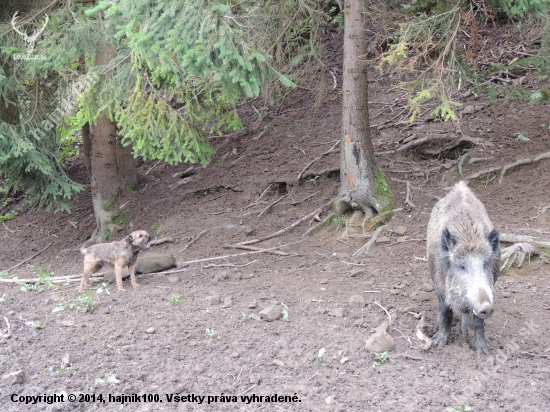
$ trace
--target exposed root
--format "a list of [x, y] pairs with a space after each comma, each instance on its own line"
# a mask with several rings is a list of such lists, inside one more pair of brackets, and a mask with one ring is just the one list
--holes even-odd
[[283, 196], [277, 200], [273, 202], [264, 208], [258, 215], [258, 217], [260, 217], [270, 209], [270, 208], [284, 199], [289, 196], [288, 192], [287, 194]]
[[331, 212], [321, 221], [316, 225], [311, 227], [305, 232], [304, 232], [302, 236], [306, 236], [308, 235], [315, 230], [320, 227], [335, 216], [335, 213]]
[[338, 150], [340, 149], [336, 149], [336, 147], [340, 142], [338, 141], [327, 151], [307, 164], [302, 171], [298, 174], [297, 179], [297, 181], [301, 179], [304, 172], [312, 165], [323, 157], [331, 153], [340, 151]]
[[521, 159], [509, 164], [502, 166], [497, 166], [482, 170], [467, 177], [463, 180], [469, 181], [500, 171], [499, 175], [499, 184], [502, 183], [505, 174], [509, 170], [518, 166], [526, 165], [536, 163], [542, 160], [550, 158], [550, 152], [545, 152], [534, 157]]
[[49, 243], [47, 246], [35, 254], [21, 262], [10, 268], [5, 271], [8, 272], [9, 272], [19, 267], [25, 263], [29, 261], [42, 253], [50, 247], [53, 243]]
[[261, 242], [281, 235], [289, 231], [301, 223], [310, 219], [314, 216], [321, 212], [324, 208], [332, 204], [333, 200], [331, 200], [315, 210], [309, 214], [301, 218], [295, 222], [291, 225], [274, 233], [267, 235], [263, 237], [251, 240], [238, 243], [238, 245], [248, 245]]
[[223, 226], [219, 226], [217, 227], [213, 227], [202, 231], [197, 235], [186, 245], [180, 251], [180, 253], [184, 251], [188, 248], [193, 244], [199, 240], [201, 236], [207, 233], [211, 230], [218, 228], [220, 228]]
[[302, 178], [302, 180], [310, 178], [316, 178], [320, 176], [323, 176], [328, 175], [332, 173], [340, 172], [340, 167], [333, 167], [335, 168], [330, 168], [322, 170], [318, 172], [310, 172], [302, 174], [301, 180]]
[[[247, 246], [239, 244], [232, 244], [228, 245], [224, 245], [225, 248], [235, 248], [253, 251], [261, 251], [262, 249], [250, 246]], [[288, 253], [283, 252], [274, 250], [270, 251], [266, 251], [266, 253], [268, 253], [283, 256], [288, 256]]]
[[465, 143], [469, 143], [475, 145], [482, 145], [485, 141], [480, 138], [474, 138], [466, 136], [460, 136], [454, 133], [446, 133], [444, 134], [433, 134], [413, 140], [402, 146], [394, 150], [376, 153], [376, 155], [385, 155], [398, 153], [415, 148], [422, 145], [435, 142], [448, 142], [443, 144], [443, 146], [438, 149], [427, 149], [423, 151], [430, 156], [436, 156], [442, 153], [453, 149]]
[[245, 210], [249, 208], [258, 204], [266, 193], [270, 190], [272, 184], [270, 183], [269, 183], [265, 190], [262, 193], [257, 200], [252, 203], [248, 205], [244, 208]]
[[416, 208], [416, 206], [410, 199], [411, 185], [409, 181], [407, 181], [406, 184], [406, 194], [405, 203], [409, 205], [412, 208]]
[[354, 252], [352, 256], [356, 256], [363, 253], [365, 254], [368, 253], [368, 252], [370, 248], [375, 242], [378, 237], [383, 231], [387, 229], [387, 225], [384, 225], [375, 230], [371, 238], [368, 242], [355, 252]]

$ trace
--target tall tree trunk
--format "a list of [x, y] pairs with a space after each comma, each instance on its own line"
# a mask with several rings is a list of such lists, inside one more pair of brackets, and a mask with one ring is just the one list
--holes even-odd
[[117, 138], [117, 161], [119, 173], [120, 177], [125, 188], [135, 184], [137, 181], [137, 174], [136, 163], [132, 153], [132, 145], [124, 146], [122, 144], [122, 139], [119, 135]]
[[87, 122], [81, 129], [82, 136], [83, 150], [83, 155], [88, 175], [91, 179], [92, 174], [91, 163], [91, 145], [90, 126]]
[[366, 58], [367, 52], [367, 43], [364, 28], [365, 24], [364, 5], [364, 0], [346, 0], [344, 8], [344, 53], [343, 76], [343, 109], [340, 162], [341, 178], [341, 187], [336, 207], [336, 213], [343, 214], [352, 209], [360, 209], [369, 218], [376, 214], [393, 208], [393, 199], [382, 173], [377, 167], [371, 138], [368, 111], [368, 91]]

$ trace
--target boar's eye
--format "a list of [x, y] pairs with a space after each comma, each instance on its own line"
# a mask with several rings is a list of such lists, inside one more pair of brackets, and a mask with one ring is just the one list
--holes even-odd
[[459, 269], [463, 271], [467, 270], [466, 269], [464, 264], [459, 264]]

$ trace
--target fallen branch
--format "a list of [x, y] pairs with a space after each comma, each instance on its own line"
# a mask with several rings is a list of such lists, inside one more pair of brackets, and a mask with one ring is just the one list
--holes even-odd
[[180, 253], [184, 251], [193, 244], [198, 241], [201, 236], [207, 233], [211, 230], [218, 228], [220, 228], [223, 226], [219, 226], [217, 227], [213, 227], [202, 231], [191, 240], [184, 248], [180, 250]]
[[269, 190], [271, 187], [271, 183], [269, 183], [265, 190], [262, 193], [256, 201], [250, 204], [244, 208], [245, 210], [249, 208], [258, 204], [263, 197]]
[[281, 201], [285, 198], [289, 196], [288, 192], [287, 194], [283, 196], [277, 200], [273, 202], [264, 208], [258, 215], [258, 217], [260, 217], [273, 206]]
[[[246, 246], [239, 244], [235, 244], [231, 245], [224, 245], [224, 248], [234, 248], [248, 250], [254, 251], [258, 251], [262, 250], [262, 249], [250, 246]], [[274, 254], [282, 256], [288, 256], [288, 254], [284, 252], [278, 251], [267, 251], [266, 253]]]
[[368, 253], [368, 252], [370, 248], [375, 242], [378, 237], [387, 227], [387, 225], [384, 225], [375, 230], [371, 238], [368, 242], [355, 252], [353, 254], [354, 257], [362, 253]]
[[302, 180], [307, 179], [312, 177], [313, 178], [320, 176], [328, 175], [331, 173], [340, 172], [340, 167], [333, 167], [335, 168], [330, 168], [322, 170], [318, 172], [309, 172], [302, 175]]
[[482, 170], [467, 177], [463, 179], [467, 181], [473, 180], [486, 175], [500, 171], [499, 175], [499, 184], [502, 183], [505, 174], [509, 170], [518, 166], [532, 164], [540, 161], [546, 159], [550, 158], [550, 152], [545, 152], [534, 157], [521, 159], [509, 164], [502, 166], [493, 167], [486, 169]]
[[318, 157], [314, 159], [306, 165], [302, 171], [298, 174], [297, 179], [297, 180], [301, 180], [303, 173], [312, 165], [323, 157], [333, 152], [339, 151], [339, 149], [337, 150], [334, 148], [341, 142], [337, 141], [329, 150], [322, 154]]
[[[69, 280], [75, 280], [80, 279], [82, 275], [69, 275], [65, 276], [51, 277], [42, 278], [16, 279], [12, 278], [8, 279], [0, 279], [0, 283], [15, 283], [20, 284], [18, 283], [34, 284], [43, 281], [54, 283], [61, 283], [65, 282]], [[94, 274], [94, 278], [99, 275]]]
[[505, 233], [500, 233], [500, 242], [519, 243], [529, 243], [533, 244], [537, 246], [546, 247], [550, 247], [550, 240], [535, 238], [531, 236], [525, 235], [516, 235]]
[[331, 212], [321, 221], [316, 225], [311, 227], [302, 234], [302, 236], [306, 236], [316, 229], [321, 226], [334, 217], [335, 213], [333, 212]]
[[256, 251], [246, 252], [237, 254], [227, 255], [220, 256], [189, 261], [180, 262], [181, 265], [187, 265], [191, 264], [204, 262], [208, 261], [224, 259], [243, 256], [260, 253], [263, 253], [280, 248], [292, 245], [300, 242], [304, 240], [301, 240], [287, 244], [265, 249], [261, 249]]
[[174, 239], [172, 238], [163, 238], [151, 241], [150, 240], [150, 244], [151, 246], [158, 245], [164, 243], [173, 243], [174, 241]]
[[416, 206], [410, 199], [411, 184], [408, 180], [406, 183], [406, 194], [405, 203], [409, 205], [410, 207], [415, 208], [416, 208]]
[[291, 225], [287, 227], [269, 235], [259, 238], [243, 242], [238, 243], [238, 245], [248, 245], [261, 242], [281, 235], [287, 232], [301, 223], [311, 218], [322, 211], [328, 205], [332, 204], [332, 200], [331, 200], [307, 215], [298, 220]]
[[253, 260], [255, 261], [252, 261], [242, 265], [226, 264], [222, 264], [216, 265], [218, 264], [212, 264], [202, 267], [202, 269], [205, 269], [215, 267], [228, 267], [239, 268], [248, 266], [254, 263], [258, 262], [258, 260]]
[[49, 243], [46, 247], [27, 259], [12, 267], [7, 270], [6, 272], [9, 272], [15, 269], [34, 258], [42, 253], [50, 247], [53, 243]]
[[7, 329], [7, 333], [4, 335], [0, 335], [3, 337], [9, 337], [10, 333], [10, 324], [7, 318], [5, 317], [3, 317], [4, 320], [6, 324]]

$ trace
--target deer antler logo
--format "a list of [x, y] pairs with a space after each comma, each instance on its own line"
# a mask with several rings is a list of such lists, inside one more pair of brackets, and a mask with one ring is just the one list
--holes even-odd
[[13, 28], [18, 34], [22, 35], [27, 44], [26, 50], [28, 54], [32, 53], [35, 46], [36, 41], [38, 37], [43, 31], [48, 23], [49, 19], [48, 15], [46, 15], [46, 20], [42, 28], [38, 30], [35, 30], [30, 37], [26, 32], [22, 32], [17, 28], [16, 23], [16, 19], [18, 12], [18, 10], [14, 15], [11, 21], [11, 24]]

